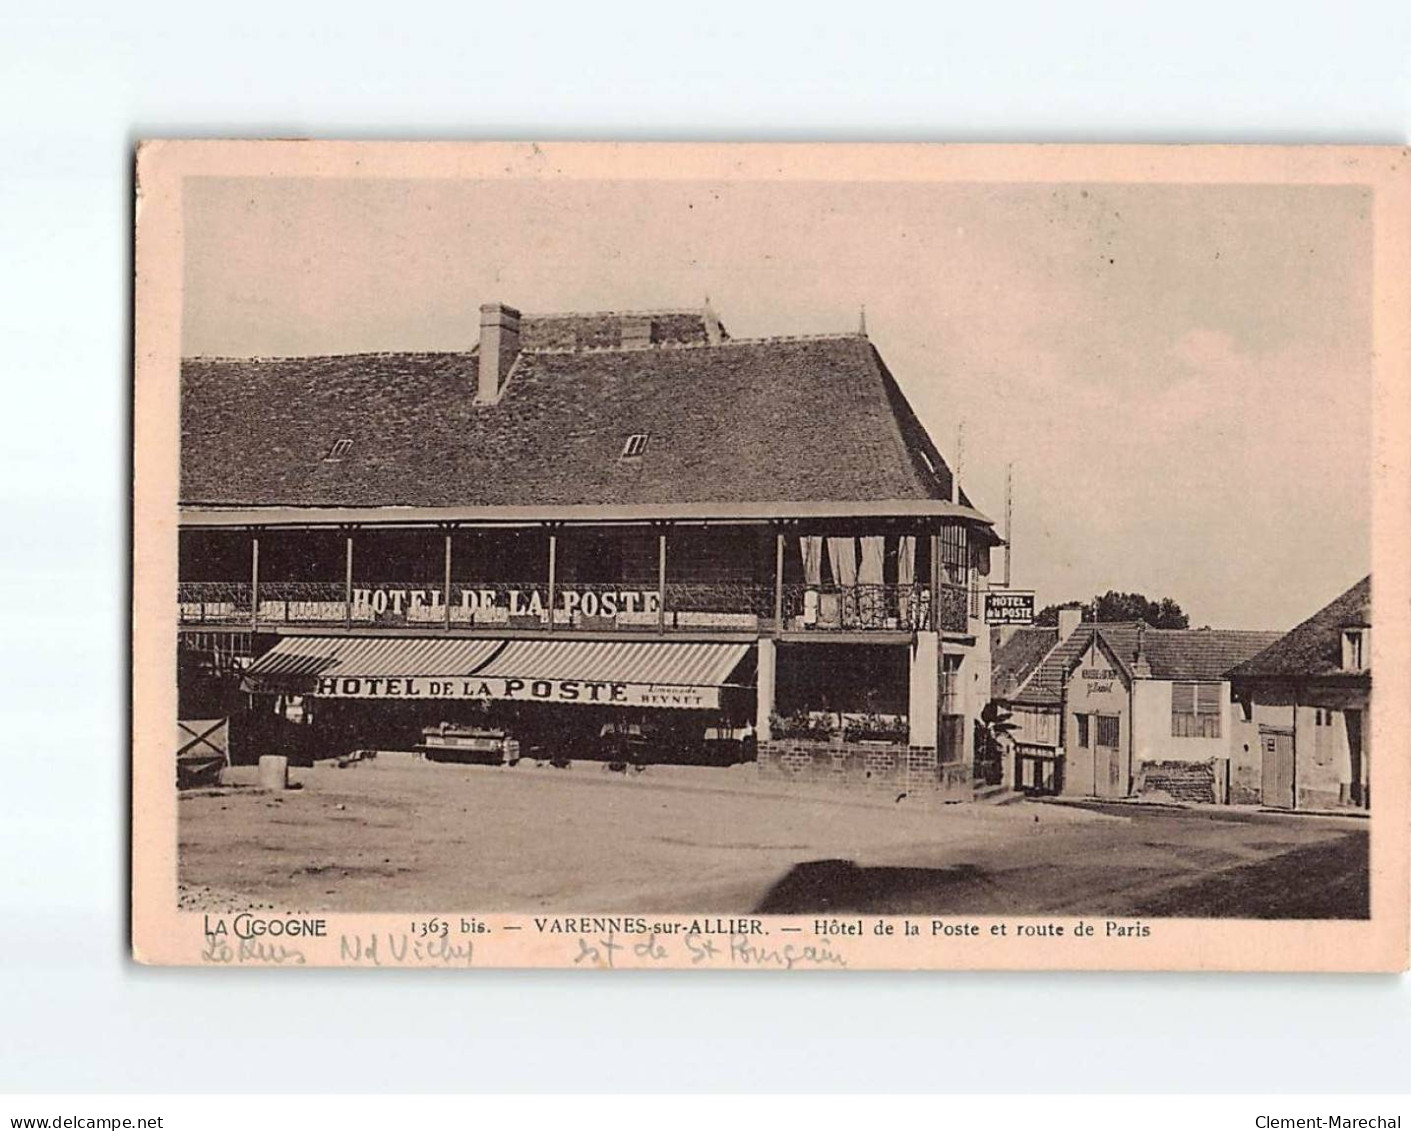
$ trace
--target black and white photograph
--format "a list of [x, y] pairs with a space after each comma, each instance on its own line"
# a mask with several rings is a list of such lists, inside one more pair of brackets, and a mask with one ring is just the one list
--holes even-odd
[[3, 386], [0, 716], [0, 1129], [146, 1131], [488, 1127], [1012, 1131], [1401, 1131], [1411, 1107], [1411, 68], [1411, 5], [1390, 3], [958, 5], [580, 4], [24, 4], [0, 7]]
[[1158, 920], [1367, 922], [1372, 917], [1373, 727], [1374, 191], [1364, 184], [610, 175], [553, 176], [553, 152], [514, 149], [508, 175], [204, 175], [185, 178], [180, 196], [179, 449], [173, 639], [176, 909], [221, 931], [231, 916], [472, 912], [532, 916], [537, 932], [635, 929], [652, 916], [709, 915], [726, 935], [769, 933], [761, 916], [803, 917], [789, 931], [827, 946], [881, 915], [945, 936], [951, 916], [1094, 919], [1109, 936], [1147, 936]]

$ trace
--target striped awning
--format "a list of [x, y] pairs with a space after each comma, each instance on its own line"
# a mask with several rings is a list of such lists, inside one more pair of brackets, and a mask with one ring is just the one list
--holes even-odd
[[309, 637], [285, 637], [246, 671], [245, 689], [254, 692], [286, 691], [335, 698], [507, 699], [516, 701], [698, 709], [718, 708], [720, 691], [750, 649], [746, 643], [727, 642], [618, 641], [427, 638]]
[[632, 684], [707, 687], [723, 686], [749, 649], [748, 643], [545, 640], [513, 640], [476, 674], [483, 677], [553, 680], [573, 679]]
[[505, 643], [501, 641], [457, 638], [446, 639], [294, 636], [282, 638], [271, 650], [257, 659], [245, 672], [253, 690], [287, 688], [323, 677], [357, 678], [361, 679], [416, 676], [434, 678], [471, 675]]

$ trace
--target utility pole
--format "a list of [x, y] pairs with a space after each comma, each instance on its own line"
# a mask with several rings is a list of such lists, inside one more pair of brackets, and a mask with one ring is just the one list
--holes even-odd
[[960, 487], [963, 471], [965, 455], [965, 423], [963, 418], [958, 422], [956, 436], [956, 464], [953, 476], [953, 482], [952, 501], [958, 504], [960, 500]]
[[1010, 588], [1012, 577], [1011, 570], [1012, 560], [1012, 480], [1013, 464], [1011, 460], [1006, 466], [1004, 537], [1005, 541], [1003, 583], [1006, 589]]

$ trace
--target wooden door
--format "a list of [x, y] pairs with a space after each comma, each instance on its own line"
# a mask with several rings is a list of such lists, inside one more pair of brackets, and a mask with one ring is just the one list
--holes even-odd
[[1293, 734], [1283, 731], [1263, 731], [1261, 735], [1262, 763], [1262, 800], [1267, 807], [1294, 808], [1294, 779]]
[[1120, 717], [1112, 715], [1093, 715], [1092, 720], [1092, 729], [1094, 748], [1094, 792], [1096, 796], [1111, 798], [1127, 796], [1127, 785], [1120, 748]]

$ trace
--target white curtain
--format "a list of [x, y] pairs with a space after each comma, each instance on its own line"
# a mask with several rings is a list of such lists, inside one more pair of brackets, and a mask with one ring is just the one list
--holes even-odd
[[915, 576], [916, 536], [902, 536], [899, 540], [897, 563], [898, 585], [904, 587], [914, 584]]
[[861, 546], [861, 564], [858, 577], [859, 582], [864, 585], [882, 585], [884, 580], [885, 539], [881, 536], [865, 536], [859, 539]]
[[842, 587], [851, 587], [857, 584], [857, 554], [856, 539], [849, 537], [829, 537], [827, 541], [830, 561], [832, 568], [835, 582]]
[[916, 580], [916, 560], [917, 540], [915, 536], [900, 536], [898, 544], [897, 569], [898, 591], [898, 610], [904, 626], [911, 627], [921, 627], [925, 620], [925, 603], [921, 594], [912, 590]]
[[803, 563], [804, 577], [806, 585], [816, 588], [821, 582], [822, 540], [821, 536], [804, 536], [799, 539]]

